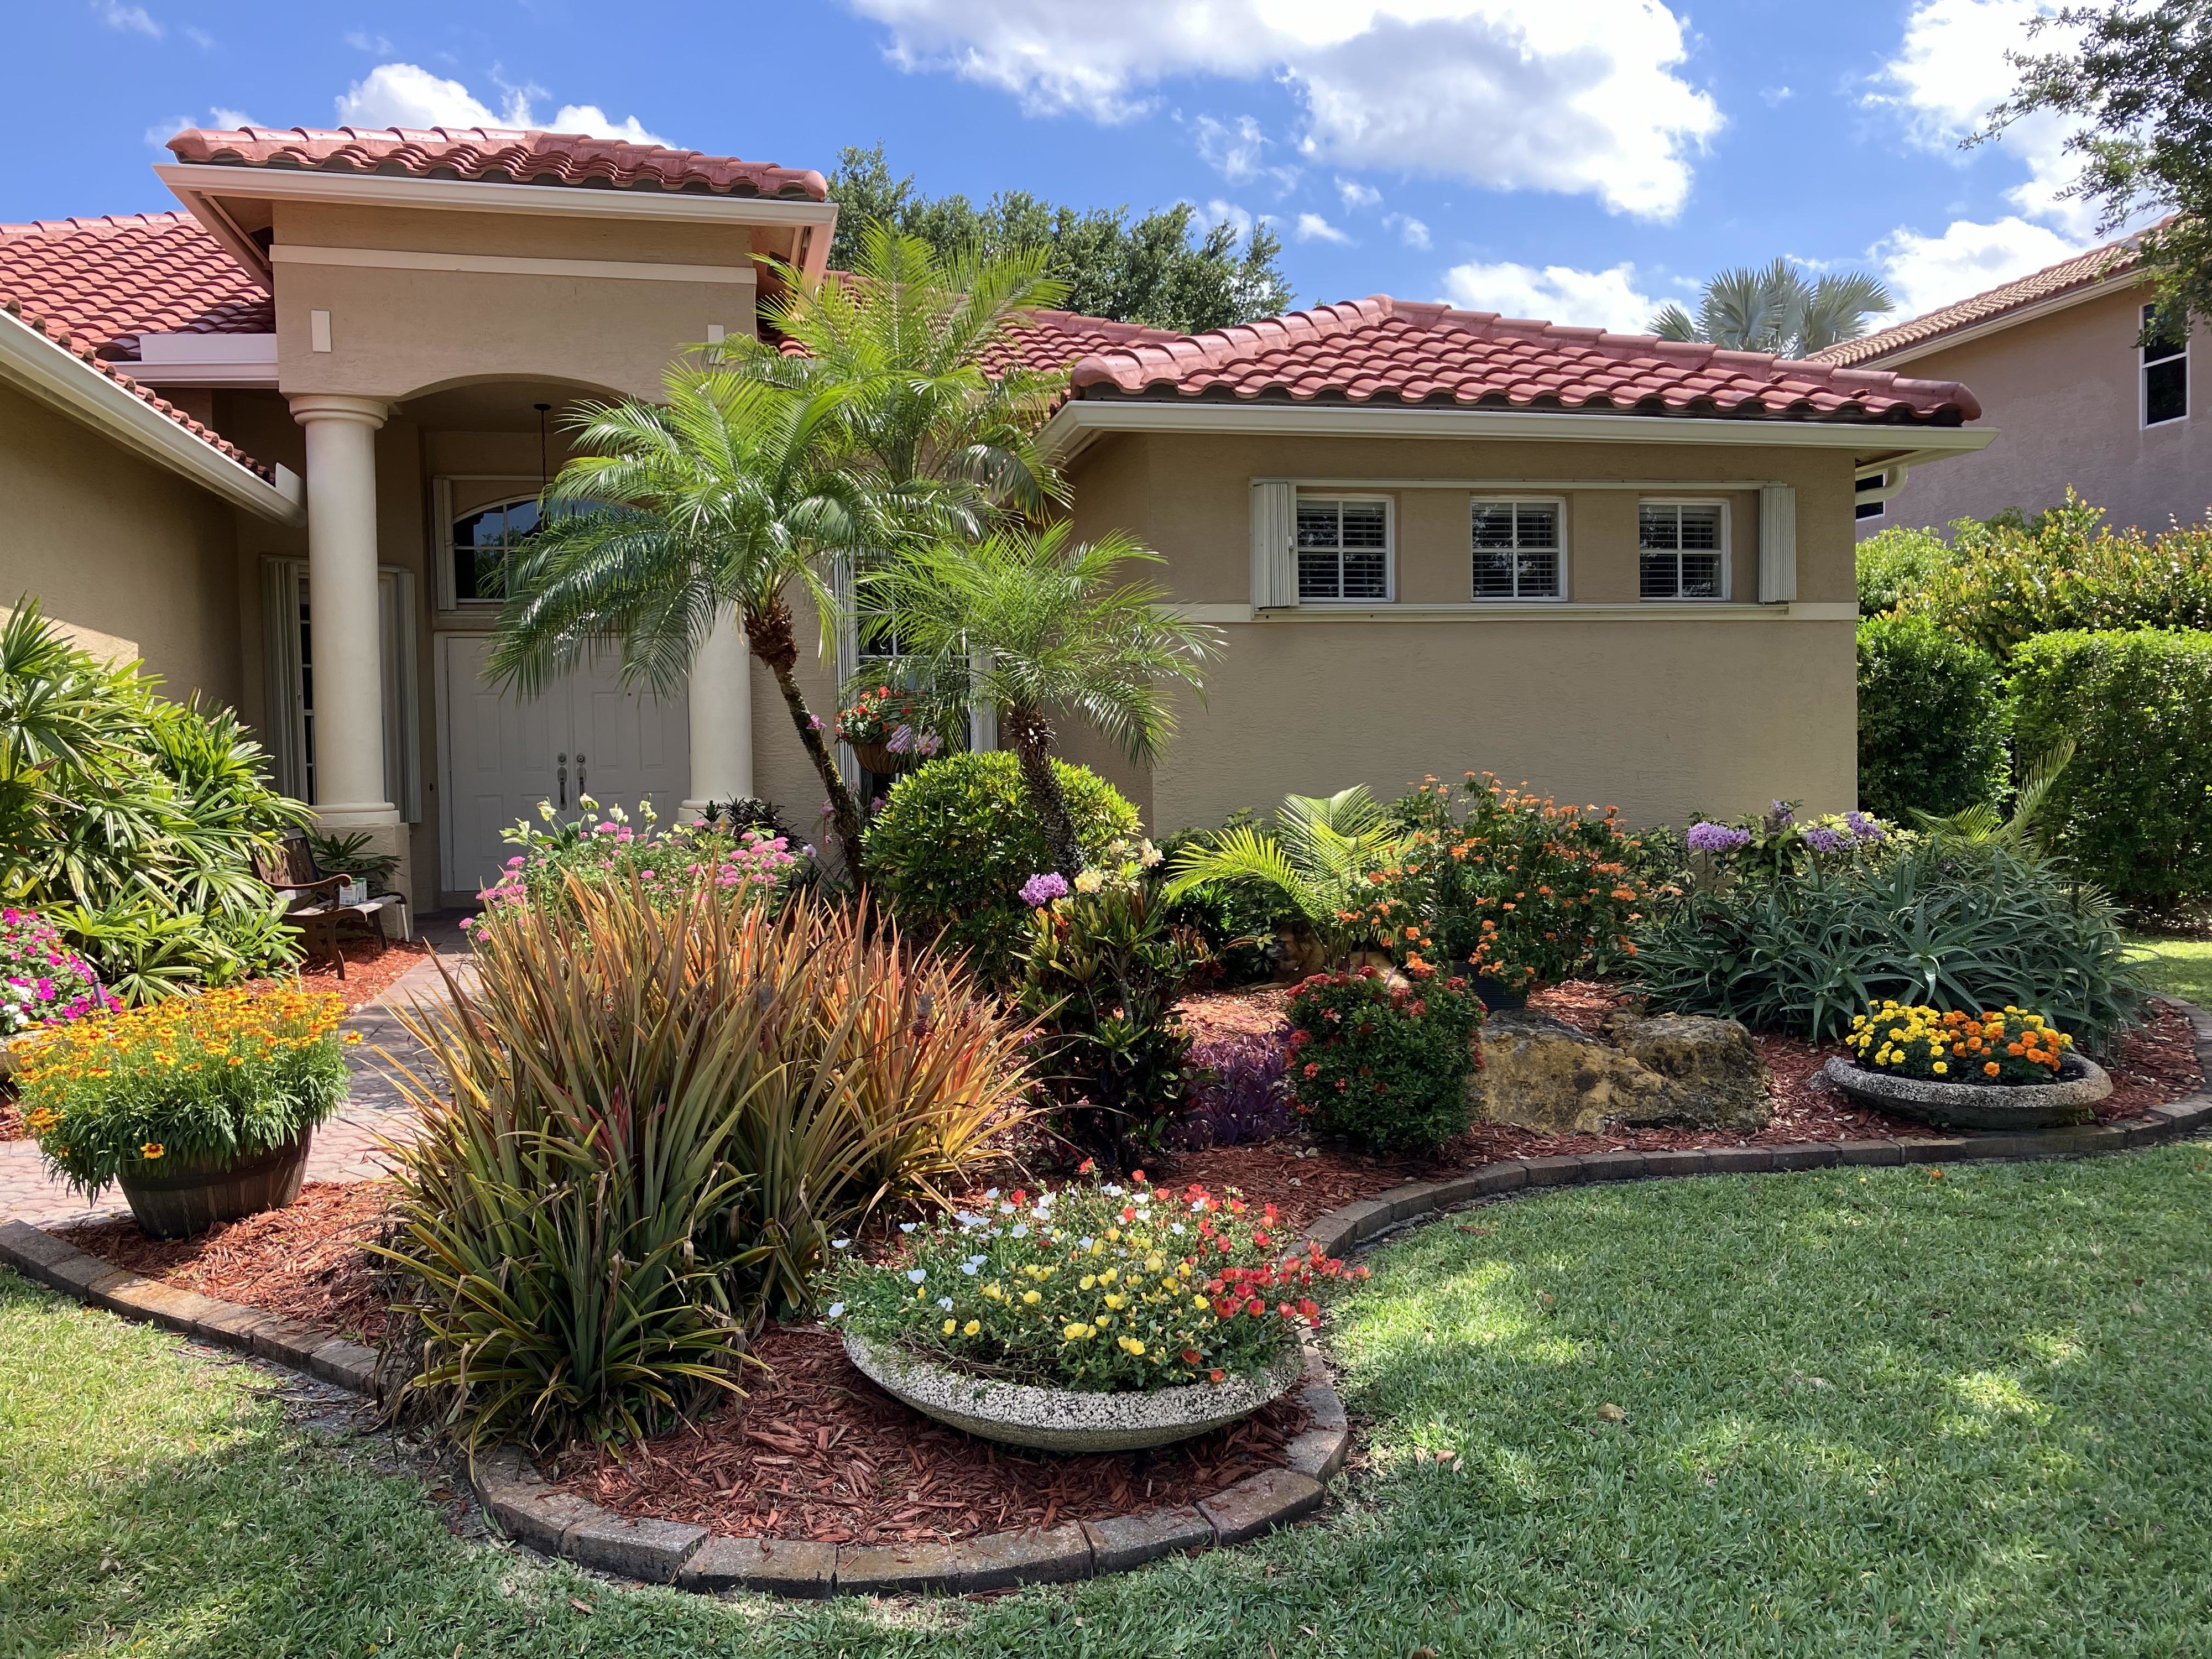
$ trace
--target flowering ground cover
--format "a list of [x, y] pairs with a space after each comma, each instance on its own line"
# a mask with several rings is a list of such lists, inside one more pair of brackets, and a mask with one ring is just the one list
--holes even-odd
[[968, 1601], [773, 1603], [618, 1586], [512, 1547], [467, 1538], [451, 1469], [290, 1404], [267, 1372], [0, 1279], [0, 1627], [29, 1653], [267, 1654], [685, 1656], [1175, 1656], [1176, 1659], [1492, 1653], [1549, 1656], [2170, 1655], [2203, 1653], [2212, 1571], [2212, 1276], [2199, 1244], [2212, 1214], [2212, 1147], [2196, 1144], [2083, 1163], [1808, 1173], [1577, 1188], [1500, 1203], [1424, 1228], [1374, 1258], [1375, 1278], [1335, 1304], [1334, 1332], [1347, 1402], [1365, 1424], [1367, 1457], [1318, 1521], [1233, 1550], [1094, 1581]]

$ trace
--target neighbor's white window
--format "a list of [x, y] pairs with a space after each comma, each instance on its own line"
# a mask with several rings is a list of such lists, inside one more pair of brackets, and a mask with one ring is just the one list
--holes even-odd
[[[2185, 419], [2188, 413], [2188, 344], [2186, 333], [2162, 331], [2147, 337], [2141, 348], [2143, 426]], [[2142, 321], [2146, 331], [2153, 327], [2157, 307], [2148, 305], [2142, 307]]]
[[1297, 506], [1296, 538], [1300, 602], [1388, 601], [1391, 594], [1389, 501], [1385, 498], [1318, 498], [1301, 496]]
[[1495, 500], [1475, 498], [1471, 509], [1472, 573], [1471, 597], [1475, 600], [1556, 599], [1565, 597], [1564, 502], [1557, 499]]
[[1719, 502], [1647, 501], [1639, 504], [1640, 597], [1647, 600], [1726, 599], [1728, 585], [1728, 522], [1726, 504]]

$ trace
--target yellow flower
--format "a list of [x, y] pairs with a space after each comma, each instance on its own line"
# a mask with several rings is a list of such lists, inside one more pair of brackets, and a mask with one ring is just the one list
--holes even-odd
[[141, 1157], [149, 1161], [158, 1159], [165, 1155], [165, 1148], [161, 1142], [149, 1141], [141, 1146]]
[[1933, 1063], [1931, 1069], [1937, 1074], [1942, 1074], [1948, 1072], [1948, 1063], [1942, 1060], [1937, 1060]]
[[1117, 1346], [1134, 1357], [1142, 1357], [1146, 1350], [1142, 1340], [1127, 1336], [1117, 1339]]
[[963, 1328], [963, 1334], [971, 1337], [977, 1335], [981, 1328], [979, 1320], [970, 1319]]
[[1066, 1325], [1063, 1331], [1064, 1340], [1072, 1341], [1083, 1340], [1094, 1334], [1089, 1326], [1079, 1322], [1073, 1322]]
[[1041, 1299], [1040, 1294], [1035, 1288], [1024, 1291], [1021, 1299], [1025, 1305], [1036, 1305]]
[[957, 1327], [956, 1322], [953, 1319], [948, 1318], [942, 1322], [942, 1334], [949, 1336], [955, 1333]]

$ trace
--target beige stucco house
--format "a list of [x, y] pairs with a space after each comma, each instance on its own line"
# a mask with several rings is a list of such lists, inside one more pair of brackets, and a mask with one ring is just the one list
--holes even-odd
[[2212, 507], [2212, 422], [2195, 368], [2209, 345], [2204, 331], [2142, 343], [2155, 295], [2140, 270], [2136, 242], [2130, 238], [2087, 252], [1924, 315], [1817, 353], [1824, 362], [1971, 383], [1990, 422], [2004, 434], [1985, 451], [1939, 469], [1867, 476], [1857, 509], [1863, 537], [1893, 525], [1942, 526], [1961, 517], [1984, 518], [2011, 507], [2033, 514], [2063, 501], [2068, 486], [2108, 512], [2108, 522], [2157, 533], [2173, 522], [2201, 521]]
[[[770, 684], [726, 626], [702, 649], [684, 696], [658, 702], [590, 668], [530, 702], [496, 694], [480, 677], [495, 607], [478, 589], [487, 561], [533, 524], [537, 491], [565, 458], [558, 416], [578, 397], [650, 394], [684, 346], [753, 331], [776, 261], [820, 274], [837, 214], [818, 173], [604, 140], [534, 132], [249, 130], [179, 133], [160, 173], [181, 211], [0, 228], [0, 604], [26, 592], [102, 651], [143, 658], [169, 685], [232, 703], [267, 737], [284, 787], [402, 855], [399, 881], [422, 907], [471, 897], [505, 854], [497, 833], [544, 798], [690, 803], [756, 793], [811, 823], [820, 795]], [[1796, 796], [1823, 810], [1854, 801], [1853, 505], [1860, 477], [1980, 450], [1992, 435], [1961, 385], [1500, 319], [1376, 297], [1194, 337], [1053, 313], [1024, 332], [1021, 355], [1071, 376], [1046, 440], [1066, 465], [1079, 530], [1130, 529], [1161, 551], [1175, 600], [1222, 628], [1224, 647], [1164, 759], [1140, 775], [1071, 732], [1069, 748], [1116, 775], [1158, 830], [1359, 781], [1390, 793], [1425, 772], [1482, 768], [1649, 822]], [[807, 665], [823, 710], [858, 651], [849, 627], [836, 661]]]

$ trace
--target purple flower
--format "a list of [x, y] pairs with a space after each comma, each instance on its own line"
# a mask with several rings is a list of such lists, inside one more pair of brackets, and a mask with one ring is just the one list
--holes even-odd
[[885, 745], [890, 751], [902, 754], [908, 752], [913, 749], [915, 743], [915, 734], [910, 726], [902, 724], [895, 727]]
[[1878, 841], [1886, 838], [1886, 831], [1880, 821], [1859, 811], [1854, 810], [1844, 813], [1845, 823], [1853, 835], [1862, 840]]
[[1749, 831], [1701, 820], [1690, 827], [1686, 836], [1686, 845], [1692, 852], [1728, 852], [1741, 848], [1749, 842]]
[[1066, 896], [1070, 890], [1066, 878], [1055, 872], [1043, 872], [1031, 876], [1022, 886], [1019, 895], [1024, 903], [1033, 908], [1040, 908], [1057, 899]]
[[1846, 836], [1832, 830], [1816, 827], [1805, 831], [1805, 840], [1815, 853], [1828, 854], [1838, 851], [1848, 844]]
[[1794, 823], [1794, 812], [1790, 804], [1778, 799], [1770, 802], [1770, 817], [1776, 829], [1786, 827]]

